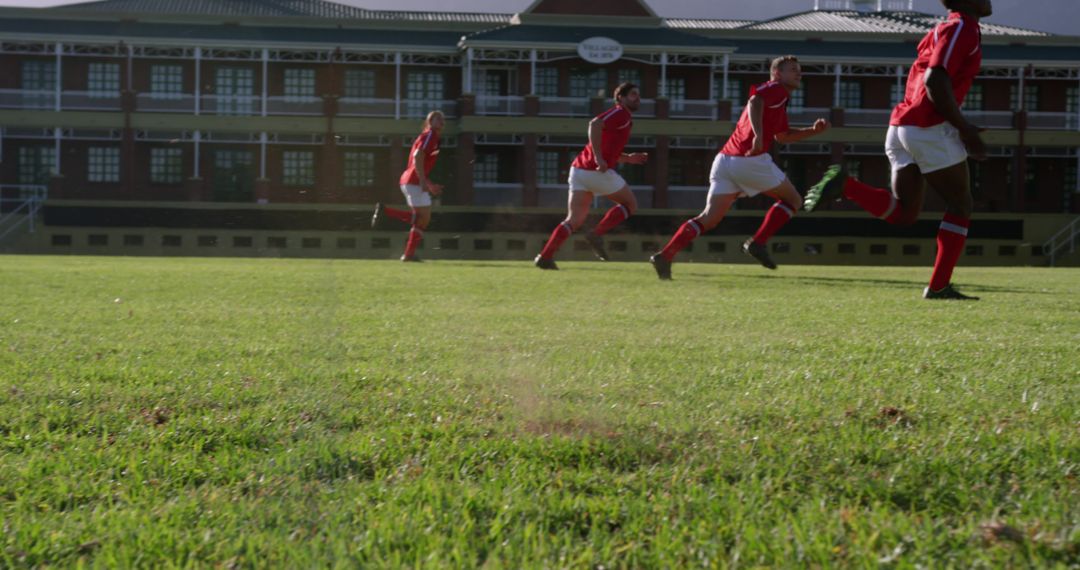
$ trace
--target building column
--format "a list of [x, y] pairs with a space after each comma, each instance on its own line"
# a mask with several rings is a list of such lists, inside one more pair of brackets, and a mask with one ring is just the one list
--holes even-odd
[[201, 87], [202, 83], [201, 74], [201, 56], [202, 52], [201, 47], [194, 47], [194, 88], [193, 93], [194, 101], [194, 115], [199, 116], [201, 109]]
[[[844, 160], [844, 143], [840, 142], [835, 142], [830, 144], [830, 161], [834, 164], [843, 164]], [[843, 109], [834, 107], [830, 113], [830, 122], [833, 128], [843, 127], [845, 123], [845, 115]]]
[[654, 163], [654, 180], [652, 208], [667, 208], [669, 201], [669, 185], [668, 176], [670, 161], [670, 137], [666, 135], [660, 135], [655, 137], [655, 157], [650, 161]]
[[266, 117], [268, 113], [268, 76], [269, 50], [265, 47], [262, 51], [262, 72], [261, 70], [262, 80], [261, 107], [261, 116]]
[[401, 119], [401, 71], [402, 57], [400, 52], [395, 52], [394, 56], [395, 68], [395, 119]]
[[259, 177], [255, 180], [254, 192], [257, 203], [264, 204], [269, 203], [270, 189], [270, 181], [267, 176], [268, 144], [268, 137], [266, 132], [260, 132], [260, 148]]
[[1022, 88], [1020, 95], [1021, 99], [1020, 106], [1021, 110], [1014, 112], [1013, 126], [1018, 132], [1018, 143], [1014, 150], [1013, 163], [1013, 170], [1010, 206], [1011, 211], [1019, 213], [1025, 211], [1025, 202], [1024, 198], [1026, 187], [1026, 176], [1028, 167], [1026, 154], [1025, 136], [1028, 120], [1028, 114], [1024, 109]]
[[473, 164], [475, 160], [475, 143], [474, 134], [470, 132], [463, 132], [458, 134], [457, 159], [457, 178], [452, 199], [453, 205], [472, 205], [474, 201], [474, 183]]
[[521, 163], [521, 177], [523, 188], [523, 206], [528, 207], [537, 207], [539, 198], [538, 187], [537, 159], [538, 147], [538, 134], [526, 134], [524, 137], [524, 143], [522, 148]]
[[[727, 100], [727, 95], [729, 88], [729, 78], [730, 54], [724, 54], [723, 59], [723, 69], [722, 90], [717, 99], [723, 100]], [[729, 118], [730, 116], [730, 103], [729, 105]]]
[[201, 201], [205, 198], [203, 194], [204, 190], [203, 179], [201, 175], [201, 131], [196, 130], [193, 134], [193, 163], [192, 176], [185, 181], [185, 188], [188, 201]]
[[341, 184], [343, 173], [341, 166], [340, 148], [334, 136], [326, 136], [322, 146], [320, 160], [320, 172], [317, 176], [317, 185], [319, 189], [315, 194], [315, 202], [342, 202], [342, 188]]

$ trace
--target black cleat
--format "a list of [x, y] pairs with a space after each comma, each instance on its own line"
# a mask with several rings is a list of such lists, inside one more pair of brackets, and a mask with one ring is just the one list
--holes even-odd
[[604, 247], [604, 242], [603, 238], [590, 232], [591, 233], [586, 234], [585, 239], [592, 249], [597, 258], [602, 261], [608, 261], [609, 259], [606, 251]]
[[938, 291], [934, 291], [927, 287], [924, 289], [923, 298], [929, 300], [953, 300], [974, 301], [979, 300], [979, 297], [966, 295], [954, 289], [951, 283]]
[[559, 270], [554, 260], [549, 258], [543, 258], [539, 253], [534, 259], [534, 265], [539, 268], [543, 270]]
[[664, 258], [660, 253], [656, 253], [649, 258], [650, 263], [652, 264], [660, 280], [672, 280], [672, 274], [671, 270], [672, 266], [672, 262]]
[[383, 206], [380, 201], [379, 203], [376, 203], [374, 211], [371, 220], [371, 228], [374, 229], [378, 223], [382, 215], [383, 211]]
[[842, 195], [848, 174], [845, 168], [838, 164], [834, 164], [829, 166], [821, 180], [808, 190], [804, 200], [804, 208], [805, 212], [811, 212], [824, 203], [839, 199]]
[[761, 265], [771, 270], [777, 269], [777, 265], [772, 261], [766, 246], [755, 242], [752, 238], [743, 243], [742, 251], [756, 259]]
[[414, 255], [412, 256], [408, 256], [402, 255], [400, 259], [402, 262], [413, 263], [419, 263], [423, 261], [420, 258]]

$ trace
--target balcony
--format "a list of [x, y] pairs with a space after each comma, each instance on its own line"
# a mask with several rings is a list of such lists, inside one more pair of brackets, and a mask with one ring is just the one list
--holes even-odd
[[478, 95], [475, 101], [475, 111], [477, 115], [494, 116], [521, 116], [525, 114], [524, 96]]
[[694, 100], [672, 99], [670, 102], [669, 113], [669, 117], [673, 119], [693, 119], [716, 120], [718, 112], [717, 102], [710, 100]]
[[55, 91], [51, 90], [30, 90], [8, 89], [0, 89], [0, 108], [9, 109], [42, 110], [51, 110], [55, 108]]
[[185, 113], [190, 114], [194, 113], [195, 107], [195, 98], [193, 94], [177, 93], [138, 93], [136, 96], [136, 111], [141, 112], [166, 113]]
[[324, 103], [323, 98], [311, 96], [272, 96], [267, 98], [267, 115], [280, 116], [319, 116], [324, 114]]
[[203, 95], [200, 99], [202, 112], [206, 114], [236, 116], [247, 116], [260, 115], [262, 103], [261, 96], [247, 95]]
[[61, 110], [89, 111], [118, 111], [122, 110], [121, 98], [119, 92], [110, 93], [104, 92], [76, 91], [63, 91], [61, 94]]
[[343, 97], [338, 100], [338, 113], [340, 116], [355, 117], [395, 117], [396, 104], [394, 99], [359, 98], [353, 97]]
[[539, 113], [540, 116], [573, 117], [584, 117], [591, 116], [590, 99], [583, 97], [542, 97], [539, 102], [540, 106]]

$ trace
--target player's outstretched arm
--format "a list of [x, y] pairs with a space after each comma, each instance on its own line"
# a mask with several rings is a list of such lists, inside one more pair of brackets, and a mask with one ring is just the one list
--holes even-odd
[[831, 126], [826, 119], [818, 118], [811, 127], [803, 128], [789, 129], [774, 136], [774, 140], [778, 143], [783, 144], [787, 144], [801, 141], [826, 131]]
[[638, 165], [647, 163], [648, 157], [648, 153], [622, 153], [618, 161], [621, 164], [636, 164]]
[[959, 131], [961, 139], [964, 143], [971, 157], [977, 160], [986, 160], [986, 147], [979, 134], [982, 129], [968, 122], [961, 112], [953, 94], [951, 77], [945, 67], [939, 66], [928, 69], [924, 77], [924, 82], [928, 96], [937, 112]]

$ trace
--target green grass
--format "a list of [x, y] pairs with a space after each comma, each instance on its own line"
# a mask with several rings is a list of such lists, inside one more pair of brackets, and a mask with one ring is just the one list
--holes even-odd
[[755, 266], [678, 264], [674, 282], [659, 282], [647, 264], [564, 263], [560, 272], [541, 272], [524, 262], [434, 262], [418, 265], [374, 261], [0, 257], [0, 567], [66, 566], [375, 567], [917, 567], [1078, 567], [1080, 551], [1080, 270], [959, 268], [960, 290], [984, 297], [979, 303], [925, 302], [919, 298], [930, 268], [784, 267], [773, 273]]

